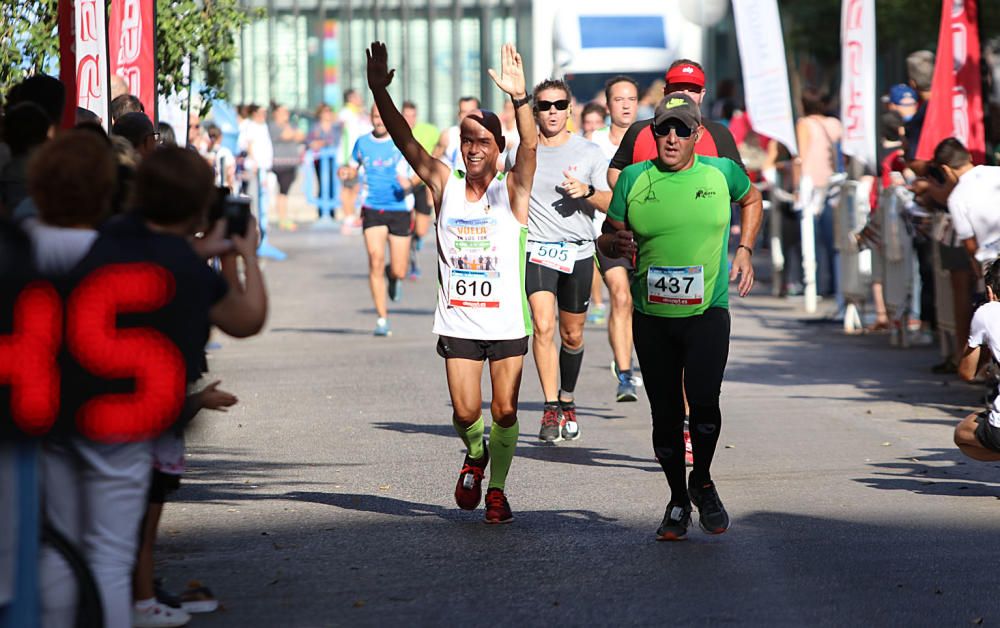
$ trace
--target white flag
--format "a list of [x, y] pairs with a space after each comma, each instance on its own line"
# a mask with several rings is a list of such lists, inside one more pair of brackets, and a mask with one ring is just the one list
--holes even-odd
[[752, 128], [758, 133], [772, 138], [785, 145], [793, 155], [797, 154], [797, 147], [792, 110], [784, 45], [778, 9], [777, 0], [733, 0], [733, 6], [743, 79], [744, 94]]
[[842, 62], [841, 105], [841, 118], [844, 129], [842, 152], [857, 159], [873, 170], [876, 166], [877, 129], [876, 124], [876, 77], [875, 13], [874, 0], [843, 0], [841, 28]]
[[106, 9], [104, 0], [75, 0], [75, 17], [77, 106], [91, 111], [101, 118], [104, 127], [107, 131], [110, 123], [109, 105], [110, 106], [109, 66], [107, 54]]

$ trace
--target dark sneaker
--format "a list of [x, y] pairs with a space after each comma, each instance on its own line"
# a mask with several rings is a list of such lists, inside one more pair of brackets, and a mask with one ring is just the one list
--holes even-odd
[[477, 460], [466, 456], [459, 476], [455, 491], [455, 499], [458, 506], [465, 510], [473, 510], [477, 508], [482, 497], [481, 485], [489, 460], [489, 450], [484, 441], [484, 455]]
[[577, 440], [580, 436], [580, 429], [577, 420], [575, 403], [571, 402], [568, 403], [560, 402], [560, 411], [562, 416], [561, 437], [565, 440]]
[[672, 501], [667, 505], [662, 523], [657, 530], [657, 541], [679, 541], [686, 538], [687, 530], [690, 525], [692, 509], [690, 504], [679, 504]]
[[553, 443], [561, 440], [561, 416], [558, 404], [545, 404], [541, 421], [541, 428], [539, 434], [539, 438], [541, 441]]
[[390, 267], [387, 265], [385, 270], [386, 274], [388, 295], [391, 301], [398, 302], [402, 296], [402, 291], [401, 282], [390, 274]]
[[699, 523], [703, 531], [709, 534], [722, 534], [727, 530], [730, 524], [730, 519], [722, 504], [713, 481], [697, 485], [689, 484], [689, 497], [699, 513]]
[[617, 389], [616, 398], [617, 402], [633, 402], [637, 401], [637, 392], [636, 387], [631, 378], [624, 373], [619, 374], [619, 383]]
[[510, 523], [514, 519], [508, 501], [505, 496], [503, 490], [498, 488], [491, 488], [487, 490], [485, 501], [486, 506], [485, 517], [486, 524], [497, 524]]

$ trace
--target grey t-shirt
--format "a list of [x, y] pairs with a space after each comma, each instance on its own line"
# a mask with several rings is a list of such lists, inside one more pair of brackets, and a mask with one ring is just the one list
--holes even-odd
[[[537, 151], [537, 164], [529, 206], [529, 241], [542, 242], [573, 242], [581, 244], [577, 260], [592, 256], [594, 252], [594, 233], [593, 220], [595, 209], [588, 199], [572, 199], [563, 192], [560, 186], [566, 178], [564, 171], [585, 184], [593, 185], [596, 190], [608, 191], [607, 178], [608, 161], [597, 145], [577, 135], [572, 135], [566, 143], [557, 147], [547, 147], [539, 144]], [[508, 156], [508, 171], [514, 163], [514, 153]]]

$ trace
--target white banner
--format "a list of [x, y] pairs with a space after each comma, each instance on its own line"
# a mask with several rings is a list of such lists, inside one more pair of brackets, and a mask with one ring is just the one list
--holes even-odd
[[77, 106], [91, 111], [101, 118], [106, 131], [110, 121], [109, 107], [110, 103], [109, 66], [107, 51], [106, 21], [107, 17], [104, 0], [75, 0], [75, 37]]
[[785, 145], [793, 155], [798, 154], [784, 45], [777, 0], [733, 0], [733, 8], [742, 69], [745, 100], [753, 129], [760, 134], [770, 137]]
[[876, 165], [877, 128], [876, 123], [876, 105], [878, 98], [875, 73], [876, 69], [875, 9], [874, 0], [843, 0], [841, 29], [842, 62], [841, 105], [841, 118], [844, 129], [842, 151], [864, 163], [873, 172]]

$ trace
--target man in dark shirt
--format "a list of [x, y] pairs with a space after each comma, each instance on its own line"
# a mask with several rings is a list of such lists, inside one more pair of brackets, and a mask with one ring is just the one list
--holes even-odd
[[[608, 183], [613, 188], [621, 172], [626, 166], [657, 157], [656, 147], [651, 128], [651, 118], [634, 122], [629, 128], [608, 168]], [[664, 95], [674, 92], [684, 92], [700, 106], [706, 94], [704, 70], [699, 63], [688, 59], [678, 59], [670, 65], [665, 77]], [[712, 120], [704, 119], [703, 124], [706, 131], [695, 147], [695, 153], [702, 156], [721, 157], [728, 157], [745, 169], [732, 135], [725, 126]]]

